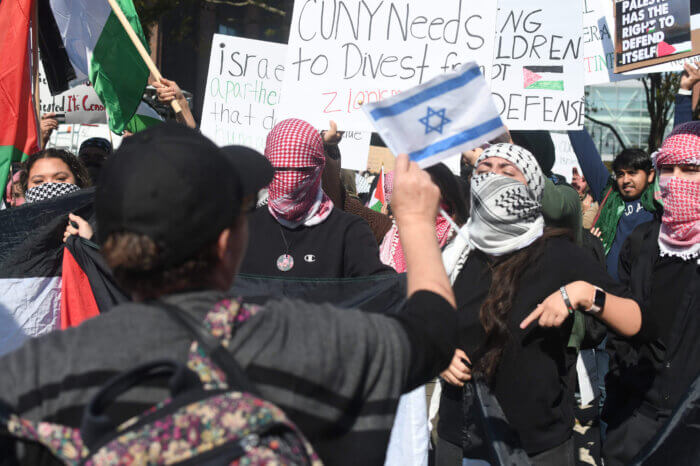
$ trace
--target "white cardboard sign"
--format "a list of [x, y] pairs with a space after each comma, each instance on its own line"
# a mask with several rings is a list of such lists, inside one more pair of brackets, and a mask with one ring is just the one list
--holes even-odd
[[583, 174], [583, 173], [567, 133], [550, 132], [555, 148], [555, 162], [552, 168], [552, 173], [564, 176], [569, 184], [572, 182], [573, 168], [577, 169], [579, 174]]
[[537, 129], [556, 130], [579, 129], [583, 127], [584, 115], [583, 30], [583, 1], [541, 0], [500, 0], [497, 24], [491, 87], [496, 105], [506, 126], [510, 129]]
[[378, 101], [415, 86], [441, 73], [452, 70], [464, 62], [476, 60], [487, 73], [491, 66], [497, 5], [495, 1], [471, 0], [441, 0], [433, 1], [393, 0], [389, 1], [347, 0], [340, 2], [308, 0], [295, 0], [290, 32], [289, 49], [285, 67], [287, 71], [280, 111], [282, 117], [296, 116], [318, 127], [326, 126], [329, 119], [335, 120], [343, 130], [372, 131], [372, 126], [361, 110], [362, 103]]
[[352, 131], [345, 131], [339, 144], [339, 148], [341, 155], [341, 168], [359, 171], [362, 172], [367, 170], [371, 138], [372, 132]]
[[104, 106], [97, 95], [93, 87], [89, 84], [83, 84], [72, 88], [63, 93], [52, 96], [45, 75], [43, 65], [39, 60], [40, 108], [41, 114], [50, 113], [55, 113], [59, 115], [65, 115], [65, 120], [60, 123], [76, 124], [93, 124], [106, 123], [107, 119]]
[[284, 73], [284, 63], [287, 45], [216, 34], [213, 38], [201, 123], [201, 132], [219, 145], [244, 145], [263, 152], [268, 134], [278, 120], [277, 110]]
[[615, 47], [614, 43], [615, 31], [615, 26], [612, 0], [584, 0], [583, 19], [584, 27], [583, 32], [585, 85], [593, 85], [614, 82], [637, 77], [614, 73]]

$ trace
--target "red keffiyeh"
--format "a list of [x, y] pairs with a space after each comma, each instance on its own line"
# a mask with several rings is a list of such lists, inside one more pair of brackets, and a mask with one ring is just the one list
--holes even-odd
[[[398, 230], [395, 222], [392, 227], [385, 236], [380, 248], [380, 259], [382, 263], [391, 267], [399, 273], [403, 273], [407, 271], [407, 266], [405, 258], [400, 242]], [[455, 233], [449, 221], [439, 214], [436, 220], [436, 235], [441, 249], [445, 246]], [[443, 204], [440, 206], [444, 209], [446, 206]]]
[[321, 188], [321, 177], [325, 164], [323, 141], [318, 131], [304, 120], [288, 119], [277, 124], [268, 135], [265, 152], [265, 156], [275, 169], [275, 175], [268, 189], [268, 208], [271, 214], [281, 224], [289, 228], [295, 228], [302, 225], [311, 226], [321, 223], [330, 215], [334, 204]]
[[[659, 244], [662, 256], [676, 256], [687, 260], [700, 256], [700, 183], [671, 176], [660, 176], [659, 180], [660, 192], [657, 196], [663, 202], [664, 212], [662, 218], [662, 225], [659, 237]], [[665, 140], [662, 147], [654, 156], [655, 163], [657, 170], [661, 170], [664, 166], [687, 165], [700, 165], [700, 122], [692, 122], [678, 126]]]

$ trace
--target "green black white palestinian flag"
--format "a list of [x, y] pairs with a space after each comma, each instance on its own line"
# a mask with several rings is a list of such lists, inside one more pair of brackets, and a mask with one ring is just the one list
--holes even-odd
[[[45, 50], [42, 56], [52, 94], [68, 87], [84, 83], [88, 78], [106, 109], [110, 130], [120, 134], [137, 112], [150, 72], [107, 0], [40, 0], [41, 41], [44, 49], [50, 44], [63, 43], [57, 50]], [[115, 0], [144, 46], [148, 48], [142, 28], [132, 0]]]
[[523, 66], [524, 89], [537, 89], [563, 91], [564, 90], [563, 71], [563, 66]]

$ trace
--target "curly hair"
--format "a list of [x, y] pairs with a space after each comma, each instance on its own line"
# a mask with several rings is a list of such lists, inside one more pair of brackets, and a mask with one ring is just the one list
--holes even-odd
[[506, 256], [497, 261], [492, 268], [492, 280], [488, 294], [480, 309], [479, 316], [481, 324], [486, 334], [486, 338], [477, 352], [480, 356], [474, 368], [486, 377], [487, 381], [492, 381], [498, 367], [504, 351], [511, 337], [508, 327], [508, 317], [512, 309], [514, 298], [519, 289], [520, 279], [526, 270], [540, 258], [544, 251], [547, 239], [560, 236], [567, 236], [573, 240], [573, 232], [569, 229], [547, 227], [541, 237], [529, 246]]
[[92, 185], [90, 176], [86, 167], [75, 155], [65, 150], [55, 149], [51, 148], [37, 152], [29, 156], [25, 163], [25, 169], [20, 178], [20, 185], [23, 192], [26, 192], [32, 168], [37, 161], [41, 159], [56, 158], [62, 160], [69, 168], [76, 180], [76, 185], [82, 189]]
[[164, 267], [162, 263], [162, 250], [152, 238], [142, 234], [127, 232], [111, 233], [101, 246], [101, 252], [112, 271], [117, 282], [124, 290], [143, 299], [152, 299], [162, 295], [189, 289], [206, 288], [210, 282], [212, 273], [217, 261], [216, 241], [206, 245], [197, 253], [183, 262], [174, 266]]

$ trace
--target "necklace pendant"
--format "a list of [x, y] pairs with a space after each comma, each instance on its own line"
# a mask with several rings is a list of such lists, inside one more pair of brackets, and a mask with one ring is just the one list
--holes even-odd
[[277, 268], [283, 272], [287, 272], [291, 270], [294, 266], [294, 260], [292, 256], [288, 254], [281, 254], [277, 260]]

